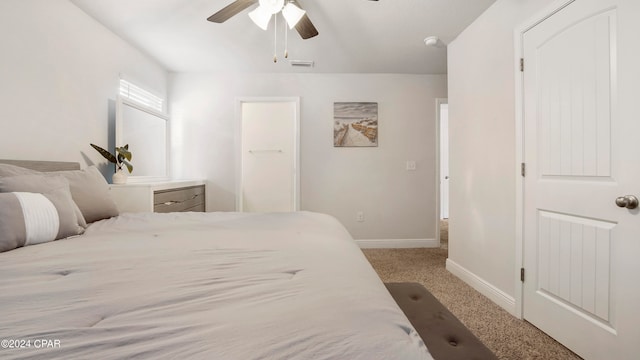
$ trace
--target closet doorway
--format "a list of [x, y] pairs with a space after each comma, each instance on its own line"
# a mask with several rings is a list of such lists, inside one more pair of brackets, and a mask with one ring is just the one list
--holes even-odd
[[449, 152], [448, 99], [436, 99], [436, 115], [437, 139], [438, 169], [438, 191], [437, 214], [439, 214], [437, 221], [437, 237], [442, 248], [448, 248], [448, 229], [449, 207]]
[[299, 98], [245, 98], [237, 100], [238, 118], [237, 144], [238, 163], [236, 208], [242, 212], [286, 212], [299, 210]]
[[446, 220], [449, 218], [449, 142], [448, 119], [448, 104], [446, 99], [441, 99], [438, 104], [438, 108], [440, 131], [440, 185], [440, 220]]

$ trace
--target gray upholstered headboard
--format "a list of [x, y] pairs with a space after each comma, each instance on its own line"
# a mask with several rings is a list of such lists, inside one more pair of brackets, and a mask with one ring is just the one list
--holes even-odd
[[9, 164], [38, 171], [45, 172], [55, 171], [76, 170], [80, 170], [80, 164], [76, 162], [68, 162], [46, 161], [15, 160], [6, 160], [0, 159], [0, 163]]

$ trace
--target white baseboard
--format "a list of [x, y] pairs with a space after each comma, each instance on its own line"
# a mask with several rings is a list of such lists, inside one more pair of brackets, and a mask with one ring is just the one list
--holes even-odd
[[472, 287], [476, 290], [513, 315], [516, 316], [516, 312], [515, 297], [510, 296], [470, 271], [451, 260], [447, 258], [446, 263], [446, 269]]
[[383, 248], [436, 248], [440, 246], [440, 245], [436, 239], [362, 239], [360, 240], [355, 240], [359, 247], [364, 249]]

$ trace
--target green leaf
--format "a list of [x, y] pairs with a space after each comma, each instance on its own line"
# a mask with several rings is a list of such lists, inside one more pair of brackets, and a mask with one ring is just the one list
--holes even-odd
[[125, 158], [130, 161], [131, 161], [132, 155], [132, 153], [127, 149], [128, 145], [125, 146], [127, 147], [116, 147], [116, 150], [119, 155]]
[[130, 174], [131, 173], [133, 172], [133, 165], [128, 162], [129, 161], [124, 160], [123, 163], [127, 168]]
[[106, 150], [94, 144], [90, 144], [93, 148], [99, 152], [102, 156], [110, 162], [115, 163], [117, 164], [118, 162], [115, 156]]

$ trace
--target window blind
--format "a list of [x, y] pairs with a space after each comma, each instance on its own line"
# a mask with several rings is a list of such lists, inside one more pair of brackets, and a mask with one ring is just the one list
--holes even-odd
[[155, 95], [148, 91], [124, 79], [120, 79], [120, 87], [119, 92], [121, 96], [137, 103], [141, 105], [152, 109], [158, 112], [162, 113], [164, 109], [163, 107], [164, 103], [164, 99]]

